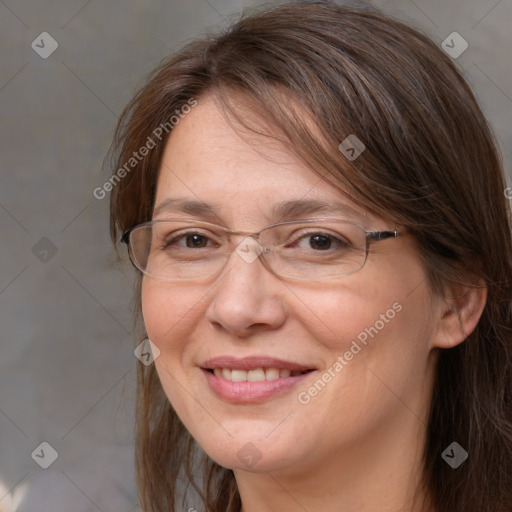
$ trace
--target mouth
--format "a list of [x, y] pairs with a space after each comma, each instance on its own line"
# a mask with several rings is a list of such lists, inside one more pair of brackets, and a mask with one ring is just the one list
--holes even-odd
[[263, 402], [296, 386], [311, 374], [318, 370], [298, 363], [267, 357], [253, 357], [238, 359], [230, 357], [218, 357], [204, 362], [200, 367], [211, 390], [219, 398], [226, 402], [239, 404]]
[[233, 382], [251, 382], [274, 381], [281, 378], [285, 378], [296, 377], [310, 372], [315, 370], [292, 371], [288, 368], [273, 368], [275, 367], [265, 368], [262, 367], [249, 370], [217, 367], [212, 369], [204, 369], [217, 377]]

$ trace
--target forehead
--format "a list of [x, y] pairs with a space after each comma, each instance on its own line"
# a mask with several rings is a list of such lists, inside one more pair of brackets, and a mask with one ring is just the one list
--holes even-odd
[[357, 215], [359, 219], [372, 217], [350, 200], [344, 192], [323, 179], [281, 143], [271, 136], [254, 133], [238, 125], [220, 110], [214, 98], [210, 96], [199, 101], [197, 106], [175, 126], [167, 142], [159, 171], [154, 216], [176, 211], [181, 206], [181, 210], [191, 215], [211, 213], [232, 225], [239, 220], [254, 220], [261, 217], [273, 222], [279, 216], [288, 218], [316, 211], [327, 213], [326, 205], [339, 216]]

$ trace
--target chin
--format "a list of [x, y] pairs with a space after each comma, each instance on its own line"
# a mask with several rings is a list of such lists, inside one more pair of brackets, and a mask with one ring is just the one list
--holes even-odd
[[227, 428], [231, 435], [224, 432], [221, 436], [212, 436], [211, 432], [190, 432], [208, 456], [218, 464], [229, 469], [256, 472], [276, 471], [297, 464], [300, 455], [297, 451], [297, 442], [293, 440], [290, 434], [283, 431], [276, 436], [268, 435], [269, 430], [268, 425], [263, 436], [258, 429], [250, 430], [246, 421], [240, 421], [237, 429], [233, 424]]
[[286, 450], [275, 449], [271, 450], [261, 450], [253, 443], [249, 441], [234, 449], [233, 451], [233, 447], [228, 451], [220, 451], [214, 448], [207, 453], [216, 463], [228, 469], [246, 471], [257, 473], [280, 470], [293, 463], [286, 459], [286, 454], [281, 452]]

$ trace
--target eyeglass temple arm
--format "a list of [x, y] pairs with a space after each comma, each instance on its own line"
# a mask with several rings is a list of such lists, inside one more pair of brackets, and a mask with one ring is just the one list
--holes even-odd
[[399, 232], [395, 230], [388, 230], [390, 231], [385, 231], [367, 232], [366, 236], [368, 240], [377, 242], [383, 240], [390, 238], [396, 238], [400, 236], [401, 236]]
[[123, 233], [120, 239], [120, 242], [127, 244], [129, 243], [130, 236], [131, 230], [131, 229], [124, 232]]

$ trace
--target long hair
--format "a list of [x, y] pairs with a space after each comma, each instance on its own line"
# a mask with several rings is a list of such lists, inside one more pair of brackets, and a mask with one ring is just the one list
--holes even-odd
[[[326, 1], [283, 5], [242, 18], [222, 32], [193, 41], [159, 65], [122, 113], [113, 143], [114, 170], [111, 200], [111, 236], [116, 244], [121, 232], [151, 218], [163, 146], [177, 123], [200, 97], [213, 93], [224, 111], [249, 129], [269, 131], [315, 171], [346, 190], [363, 207], [406, 228], [415, 237], [431, 290], [440, 295], [445, 284], [484, 282], [488, 289], [487, 303], [476, 329], [462, 344], [439, 352], [423, 457], [424, 483], [437, 512], [511, 512], [512, 506], [512, 254], [510, 208], [504, 193], [506, 186], [502, 164], [495, 139], [472, 92], [451, 60], [427, 36], [375, 10], [343, 7]], [[177, 416], [162, 389], [154, 366], [138, 365], [136, 464], [140, 498], [144, 511], [174, 511], [183, 482], [194, 487], [208, 512], [239, 512], [241, 504], [233, 472], [218, 465], [201, 451]], [[441, 458], [441, 452], [455, 440], [470, 454], [462, 467], [455, 471]], [[350, 163], [337, 147], [351, 134], [365, 144], [365, 151]], [[135, 293], [140, 313], [140, 275]]]

